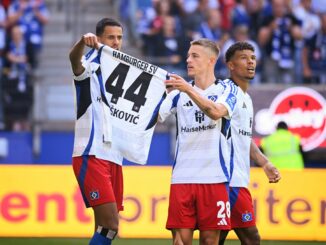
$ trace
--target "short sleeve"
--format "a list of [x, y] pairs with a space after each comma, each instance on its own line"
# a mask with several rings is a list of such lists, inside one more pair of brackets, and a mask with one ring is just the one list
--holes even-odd
[[176, 90], [169, 93], [164, 100], [161, 105], [159, 113], [159, 121], [162, 122], [166, 120], [166, 118], [172, 114], [175, 114], [177, 110], [177, 104], [180, 96], [180, 92]]
[[87, 78], [91, 77], [92, 73], [91, 62], [93, 59], [93, 58], [97, 56], [97, 53], [95, 49], [91, 49], [85, 56], [83, 56], [81, 61], [82, 63], [82, 65], [85, 69], [83, 73], [77, 76], [75, 75], [73, 75], [73, 79], [76, 81], [82, 81], [86, 79]]
[[235, 85], [231, 84], [227, 84], [225, 87], [224, 91], [221, 96], [220, 96], [216, 102], [217, 103], [219, 103], [223, 105], [227, 108], [228, 114], [228, 118], [229, 120], [232, 116], [235, 109], [235, 106], [237, 102], [236, 91], [237, 93], [237, 88]]
[[76, 81], [82, 81], [91, 76], [91, 74], [90, 70], [86, 67], [83, 73], [77, 76], [75, 75], [73, 75], [73, 79]]

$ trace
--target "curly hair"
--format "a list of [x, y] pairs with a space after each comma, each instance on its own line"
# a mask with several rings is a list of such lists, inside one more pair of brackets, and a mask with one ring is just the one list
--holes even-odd
[[246, 42], [236, 42], [227, 49], [225, 56], [225, 61], [226, 63], [229, 62], [236, 52], [237, 51], [250, 50], [254, 52], [255, 50], [253, 46], [250, 43]]

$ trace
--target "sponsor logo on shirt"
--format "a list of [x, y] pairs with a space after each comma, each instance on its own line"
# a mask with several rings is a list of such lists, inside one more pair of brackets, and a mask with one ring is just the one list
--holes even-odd
[[196, 110], [195, 114], [195, 118], [196, 122], [200, 123], [205, 120], [205, 116], [203, 112], [201, 111]]
[[186, 107], [192, 107], [193, 105], [192, 101], [189, 100], [189, 101], [182, 106]]
[[239, 133], [240, 135], [252, 137], [252, 132], [249, 132], [242, 129], [239, 129]]
[[90, 196], [91, 200], [95, 200], [99, 199], [99, 192], [97, 189], [96, 191], [92, 191], [90, 192]]
[[253, 220], [253, 216], [252, 213], [249, 212], [247, 213], [242, 214], [242, 222], [249, 222]]
[[181, 132], [184, 133], [198, 132], [203, 131], [214, 129], [216, 126], [216, 124], [211, 124], [213, 125], [209, 125], [205, 126], [206, 125], [195, 127], [185, 127], [181, 126]]

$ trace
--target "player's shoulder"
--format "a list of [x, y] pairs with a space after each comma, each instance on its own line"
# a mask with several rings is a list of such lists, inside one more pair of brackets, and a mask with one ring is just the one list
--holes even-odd
[[205, 91], [206, 94], [208, 95], [215, 94], [219, 96], [224, 93], [225, 88], [226, 88], [224, 84], [223, 84], [221, 79], [217, 79], [214, 83], [214, 84], [208, 87]]
[[230, 92], [231, 93], [236, 94], [234, 95], [238, 94], [238, 85], [234, 83], [235, 82], [231, 79], [227, 78], [227, 79], [222, 80], [221, 79], [220, 84], [223, 86], [226, 91], [227, 88]]

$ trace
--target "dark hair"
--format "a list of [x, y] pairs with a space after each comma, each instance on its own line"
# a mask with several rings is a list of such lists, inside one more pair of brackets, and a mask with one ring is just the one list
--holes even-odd
[[286, 129], [287, 131], [288, 127], [287, 125], [284, 121], [280, 121], [277, 125], [277, 129]]
[[218, 44], [213, 41], [205, 38], [201, 38], [190, 42], [191, 45], [196, 45], [204, 47], [210, 49], [216, 56], [217, 57], [219, 56], [220, 50]]
[[233, 56], [234, 56], [237, 51], [250, 50], [254, 52], [255, 50], [253, 46], [250, 43], [246, 42], [236, 42], [227, 49], [225, 56], [225, 62], [229, 62]]
[[101, 36], [104, 32], [105, 27], [108, 26], [114, 26], [121, 27], [123, 30], [122, 24], [117, 21], [113, 19], [109, 18], [104, 18], [102, 19], [97, 23], [96, 28], [96, 34], [97, 36]]

